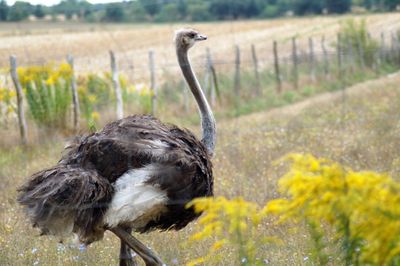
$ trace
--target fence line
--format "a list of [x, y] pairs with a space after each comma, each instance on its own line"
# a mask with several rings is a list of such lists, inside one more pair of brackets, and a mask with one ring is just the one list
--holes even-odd
[[115, 56], [113, 51], [110, 50], [111, 71], [112, 75], [112, 81], [116, 98], [116, 111], [117, 117], [118, 119], [122, 119], [124, 115], [123, 110], [123, 104], [121, 87], [119, 77], [119, 73], [117, 67]]
[[20, 131], [21, 141], [23, 145], [26, 145], [28, 141], [27, 140], [27, 125], [24, 112], [23, 96], [22, 87], [18, 77], [17, 70], [17, 64], [16, 57], [11, 55], [10, 60], [10, 71], [12, 78], [16, 91], [17, 98], [18, 118], [19, 127]]
[[74, 68], [74, 59], [72, 55], [68, 55], [67, 57], [67, 61], [70, 66], [72, 71], [71, 82], [72, 95], [73, 115], [73, 123], [74, 131], [76, 134], [79, 130], [79, 124], [80, 110], [78, 93], [76, 80]]

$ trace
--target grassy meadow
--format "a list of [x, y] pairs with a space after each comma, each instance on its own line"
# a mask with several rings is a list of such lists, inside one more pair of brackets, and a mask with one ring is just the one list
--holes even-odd
[[[303, 88], [295, 94], [284, 94], [278, 100], [266, 97], [267, 102], [255, 107], [257, 101], [246, 103], [233, 115], [217, 106], [218, 142], [214, 160], [215, 195], [231, 198], [243, 197], [262, 206], [267, 202], [280, 196], [277, 188], [279, 179], [287, 172], [287, 166], [273, 163], [288, 153], [307, 153], [334, 160], [355, 170], [370, 170], [381, 173], [388, 173], [397, 179], [400, 169], [400, 119], [400, 74], [396, 73], [380, 77], [368, 72], [362, 80], [353, 79], [351, 84], [367, 79], [372, 79], [346, 88], [332, 77], [329, 83], [336, 88], [329, 90], [318, 89], [321, 84]], [[62, 60], [68, 52], [76, 56], [76, 64], [78, 72], [92, 72], [109, 70], [107, 51], [112, 48], [123, 58], [120, 62], [121, 70], [132, 74], [137, 81], [147, 81], [147, 64], [136, 66], [137, 62], [147, 62], [147, 52], [150, 47], [156, 52], [158, 60], [177, 72], [171, 38], [173, 30], [181, 25], [83, 25], [75, 24], [61, 25], [0, 24], [0, 67], [6, 67], [9, 54], [16, 54], [21, 65], [34, 65], [45, 62]], [[32, 173], [55, 164], [60, 156], [67, 138], [66, 134], [55, 134], [42, 139], [35, 128], [30, 137], [31, 143], [25, 148], [18, 145], [18, 132], [14, 125], [0, 131], [0, 136], [5, 144], [0, 144], [0, 265], [118, 265], [119, 243], [116, 237], [107, 232], [103, 240], [87, 247], [77, 246], [71, 243], [59, 244], [57, 239], [49, 237], [39, 237], [37, 231], [31, 228], [16, 201], [16, 189]], [[193, 25], [210, 37], [209, 42], [193, 50], [195, 64], [202, 65], [200, 60], [206, 46], [212, 47], [216, 61], [233, 60], [233, 43], [239, 44], [249, 51], [251, 42], [260, 48], [261, 67], [271, 60], [271, 41], [278, 38], [290, 53], [290, 37], [297, 35], [305, 38], [310, 36], [321, 37], [324, 33], [332, 42], [341, 22], [351, 16], [280, 19], [268, 21], [206, 23]], [[280, 240], [272, 243], [265, 243], [257, 248], [257, 255], [260, 262], [267, 265], [319, 265], [312, 258], [310, 238], [306, 230], [292, 230], [291, 225], [276, 225], [271, 217], [257, 227], [257, 234], [274, 237]], [[189, 241], [190, 236], [198, 229], [195, 221], [180, 232], [151, 233], [137, 237], [156, 251], [167, 265], [184, 265], [193, 259], [206, 253], [213, 240]], [[176, 107], [161, 106], [160, 118], [199, 132], [198, 118], [192, 101], [187, 113]], [[382, 29], [397, 30], [400, 23], [400, 14], [384, 14], [359, 16], [365, 19], [372, 34], [378, 37]], [[238, 265], [236, 251], [224, 248], [219, 251], [215, 261], [204, 265]], [[110, 108], [101, 113], [99, 127], [114, 118], [113, 112]], [[327, 265], [342, 265], [342, 258], [332, 249]], [[126, 107], [127, 112], [135, 112], [139, 109], [132, 107]], [[129, 72], [130, 59], [135, 67]], [[244, 56], [250, 56], [250, 52], [244, 52]], [[271, 110], [263, 110], [267, 104]], [[300, 47], [308, 46], [305, 41]]]

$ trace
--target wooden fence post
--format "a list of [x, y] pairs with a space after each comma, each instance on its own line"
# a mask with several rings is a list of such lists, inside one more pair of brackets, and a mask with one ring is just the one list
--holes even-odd
[[390, 59], [393, 64], [397, 64], [397, 49], [396, 45], [397, 43], [396, 36], [394, 32], [391, 32], [391, 37], [390, 54], [391, 54]]
[[210, 87], [211, 89], [210, 80], [210, 76], [211, 74], [209, 62], [209, 49], [207, 46], [206, 51], [206, 57], [205, 68], [204, 83], [203, 90], [206, 97], [207, 98], [208, 98]]
[[240, 49], [238, 45], [236, 45], [235, 48], [235, 55], [236, 53], [235, 60], [235, 71], [234, 82], [234, 86], [236, 97], [239, 97], [240, 95], [241, 86], [240, 69], [240, 63], [241, 65], [240, 58]]
[[313, 39], [311, 36], [308, 40], [309, 46], [309, 60], [310, 76], [310, 80], [313, 82], [317, 81], [316, 80], [316, 75], [315, 70], [316, 68], [315, 63], [316, 63], [314, 51], [314, 44]]
[[384, 64], [386, 60], [386, 51], [385, 36], [384, 32], [381, 32], [381, 36], [380, 49], [380, 60], [381, 64]]
[[[374, 51], [364, 51], [368, 53], [368, 54], [373, 52], [371, 60], [371, 66], [373, 70], [377, 73], [379, 72], [379, 47]], [[372, 41], [372, 36], [370, 32], [367, 32], [368, 43]], [[369, 62], [367, 62], [368, 64], [369, 66]]]
[[326, 47], [326, 43], [325, 36], [323, 36], [321, 40], [321, 46], [323, 54], [323, 67], [325, 76], [328, 77], [329, 75], [329, 63], [328, 52]]
[[79, 130], [79, 121], [80, 113], [79, 98], [78, 94], [77, 87], [76, 79], [74, 71], [74, 59], [72, 55], [67, 55], [67, 61], [71, 68], [72, 73], [71, 74], [71, 85], [72, 93], [73, 113], [73, 125], [74, 131], [76, 134]]
[[364, 43], [363, 45], [361, 38], [360, 40], [360, 36], [358, 36], [357, 39], [357, 45], [359, 61], [360, 67], [361, 69], [365, 69], [365, 60]]
[[260, 77], [259, 74], [258, 60], [256, 52], [255, 46], [253, 43], [251, 46], [251, 50], [253, 62], [255, 75], [256, 81], [256, 95], [260, 95], [261, 93]]
[[341, 82], [343, 77], [342, 68], [342, 45], [341, 41], [342, 41], [341, 35], [342, 34], [338, 33], [337, 38], [337, 54], [338, 72], [338, 77]]
[[114, 52], [110, 50], [109, 52], [110, 54], [111, 64], [112, 80], [114, 88], [116, 99], [116, 105], [117, 119], [122, 119], [123, 117], [123, 104], [121, 88], [119, 77], [118, 70], [115, 57]]
[[150, 91], [152, 95], [151, 99], [152, 107], [151, 114], [154, 115], [156, 114], [157, 108], [157, 90], [155, 76], [155, 69], [154, 52], [155, 51], [151, 50], [149, 52], [149, 58], [150, 78]]
[[398, 65], [400, 64], [399, 59], [400, 61], [400, 52], [399, 48], [400, 48], [398, 35], [395, 32], [394, 35], [394, 48], [395, 52], [394, 50], [395, 58], [395, 64]]
[[273, 47], [274, 61], [275, 77], [276, 75], [277, 91], [279, 93], [281, 93], [282, 89], [282, 81], [280, 71], [279, 61], [278, 48], [277, 41], [273, 41]]
[[293, 75], [294, 88], [297, 90], [299, 86], [298, 81], [298, 61], [297, 48], [296, 37], [293, 37], [292, 40], [292, 51]]
[[11, 55], [10, 60], [10, 72], [16, 91], [17, 98], [18, 118], [20, 132], [21, 140], [22, 144], [25, 145], [27, 144], [27, 124], [25, 118], [24, 112], [23, 95], [22, 88], [17, 72], [17, 64], [16, 57]]
[[215, 83], [213, 71], [214, 66], [212, 61], [210, 49], [207, 46], [206, 51], [206, 65], [205, 82], [204, 91], [206, 96], [210, 98], [210, 103], [211, 107], [215, 103]]
[[210, 101], [210, 105], [213, 106], [215, 105], [216, 91], [216, 75], [214, 66], [211, 55], [210, 49], [207, 46], [206, 54], [207, 52], [207, 75], [209, 76], [210, 80], [208, 83], [210, 89], [209, 92]]
[[130, 77], [130, 81], [134, 82], [132, 81], [134, 81], [135, 73], [135, 68], [134, 63], [135, 62], [131, 61], [129, 63], [129, 69], [131, 73]]
[[352, 73], [354, 73], [356, 69], [355, 63], [354, 59], [353, 46], [352, 42], [350, 38], [348, 38], [347, 41], [348, 53], [347, 58], [349, 66], [350, 64], [350, 69]]
[[211, 106], [214, 106], [216, 101], [216, 98], [220, 99], [220, 93], [218, 84], [218, 80], [216, 71], [213, 63], [211, 59], [211, 73], [213, 78], [211, 79], [213, 80], [211, 94]]

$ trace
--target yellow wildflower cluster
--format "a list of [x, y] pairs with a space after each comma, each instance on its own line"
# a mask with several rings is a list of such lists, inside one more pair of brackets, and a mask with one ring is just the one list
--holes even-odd
[[[233, 246], [237, 249], [239, 257], [239, 261], [246, 261], [245, 265], [256, 265], [255, 257], [257, 244], [264, 242], [267, 238], [262, 239], [257, 236], [257, 227], [266, 215], [265, 211], [260, 209], [256, 203], [248, 202], [240, 198], [229, 200], [223, 197], [215, 198], [201, 198], [193, 200], [188, 206], [194, 208], [197, 213], [206, 212], [199, 220], [199, 226], [203, 228], [191, 237], [192, 242], [211, 238], [216, 239], [206, 256], [198, 258], [188, 263], [189, 266], [193, 266], [198, 264], [216, 260], [216, 252], [225, 246]], [[258, 239], [260, 243], [255, 240]]]
[[269, 202], [265, 208], [266, 213], [280, 216], [279, 222], [283, 222], [289, 219], [293, 221], [302, 221], [314, 225], [318, 228], [323, 228], [322, 224], [330, 224], [336, 229], [337, 237], [341, 242], [344, 253], [344, 259], [347, 265], [353, 264], [357, 265], [364, 263], [375, 265], [390, 265], [400, 258], [400, 184], [387, 175], [370, 172], [355, 172], [336, 163], [325, 160], [319, 160], [310, 155], [293, 154], [286, 158], [292, 162], [291, 170], [279, 181], [280, 190], [287, 198], [277, 199]]
[[72, 69], [70, 65], [66, 63], [61, 63], [58, 68], [51, 64], [43, 66], [18, 67], [17, 72], [22, 86], [25, 87], [30, 83], [39, 81], [40, 82], [44, 80], [47, 85], [53, 85], [58, 82], [60, 78], [66, 81], [72, 77]]
[[16, 98], [16, 94], [14, 90], [12, 90], [5, 88], [1, 88], [0, 86], [0, 107], [3, 106], [5, 111], [3, 111], [7, 114], [15, 113], [16, 109], [15, 98]]
[[94, 121], [98, 122], [100, 118], [100, 114], [97, 112], [95, 111], [91, 113], [91, 117]]
[[0, 102], [9, 102], [13, 99], [15, 98], [16, 94], [14, 90], [12, 90], [5, 88], [1, 88], [0, 86]]
[[52, 64], [41, 66], [19, 67], [17, 71], [24, 92], [28, 103], [29, 109], [36, 123], [41, 126], [65, 129], [67, 126], [68, 114], [71, 101], [71, 85], [72, 69], [68, 63], [61, 63], [58, 67]]
[[[192, 241], [212, 239], [213, 243], [207, 255], [191, 261], [188, 265], [205, 264], [216, 261], [218, 250], [224, 247], [235, 246], [238, 252], [241, 265], [258, 265], [259, 261], [255, 258], [261, 243], [273, 239], [269, 237], [256, 241], [259, 236], [257, 230], [264, 218], [277, 218], [277, 225], [287, 222], [304, 225], [310, 230], [310, 239], [314, 241], [313, 256], [322, 264], [328, 264], [328, 250], [335, 250], [340, 253], [332, 257], [342, 259], [345, 265], [400, 265], [400, 183], [385, 174], [370, 172], [355, 172], [329, 160], [315, 158], [311, 155], [291, 154], [283, 160], [291, 162], [290, 170], [279, 180], [279, 190], [285, 197], [273, 200], [267, 203], [264, 208], [259, 208], [255, 203], [247, 202], [242, 199], [228, 200], [222, 197], [196, 199], [187, 207], [193, 207], [196, 212], [205, 212], [204, 216], [199, 220], [200, 231], [191, 236]], [[325, 249], [329, 245], [333, 249]], [[332, 230], [334, 234], [332, 240]]]
[[136, 83], [138, 84], [133, 84], [122, 88], [126, 88], [126, 93], [135, 96], [136, 98], [138, 94], [141, 97], [151, 97], [155, 94], [154, 93], [146, 84], [142, 83]]
[[140, 83], [135, 85], [136, 92], [138, 92], [141, 97], [153, 97], [154, 93], [150, 88], [143, 83]]

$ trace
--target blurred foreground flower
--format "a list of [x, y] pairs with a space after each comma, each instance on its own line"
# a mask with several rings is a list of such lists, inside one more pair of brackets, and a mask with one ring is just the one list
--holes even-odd
[[262, 248], [263, 244], [270, 242], [273, 238], [257, 235], [257, 228], [266, 216], [265, 212], [254, 203], [246, 201], [240, 198], [228, 200], [223, 197], [218, 197], [214, 198], [201, 198], [193, 200], [188, 206], [194, 208], [197, 213], [206, 212], [198, 221], [201, 230], [191, 236], [191, 241], [198, 241], [210, 238], [215, 242], [211, 246], [207, 255], [191, 261], [186, 265], [196, 265], [213, 261], [217, 261], [222, 255], [218, 253], [221, 249], [231, 247], [237, 251], [237, 256], [236, 260], [242, 265], [263, 265], [262, 261], [256, 258], [257, 250]]
[[[324, 265], [331, 263], [333, 259], [345, 265], [400, 265], [400, 183], [385, 174], [370, 172], [356, 172], [346, 168], [337, 163], [323, 159], [318, 159], [310, 155], [293, 154], [286, 157], [283, 161], [290, 162], [290, 170], [279, 180], [279, 190], [284, 197], [269, 201], [262, 210], [254, 203], [245, 201], [241, 198], [230, 200], [221, 197], [196, 199], [187, 206], [194, 208], [196, 212], [206, 212], [199, 221], [200, 231], [195, 233], [191, 236], [191, 241], [200, 241], [208, 238], [213, 241], [207, 255], [191, 261], [188, 265], [208, 264], [212, 262], [216, 263], [221, 255], [220, 249], [232, 247], [237, 255], [236, 262], [241, 265], [259, 265], [266, 263], [256, 259], [256, 254], [261, 252], [266, 242], [279, 243], [276, 239], [260, 235], [258, 229], [263, 225], [262, 221], [267, 218], [277, 222], [269, 225], [273, 230], [273, 225], [279, 226], [284, 223], [295, 224], [308, 229], [312, 248], [311, 256], [305, 256], [303, 261], [314, 260], [315, 264]], [[326, 254], [332, 252], [336, 254]]]
[[[400, 183], [385, 174], [370, 172], [355, 172], [336, 163], [324, 159], [320, 160], [310, 155], [293, 154], [286, 157], [286, 160], [291, 162], [291, 169], [279, 182], [279, 190], [286, 198], [273, 200], [266, 205], [265, 212], [279, 216], [279, 223], [290, 221], [305, 223], [311, 231], [311, 236], [314, 242], [317, 259], [322, 264], [327, 263], [328, 254], [323, 254], [324, 246], [321, 239], [328, 243], [329, 228], [334, 229], [336, 242], [340, 244], [341, 255], [345, 265], [399, 265], [400, 261]], [[330, 224], [330, 228], [325, 227]]]

